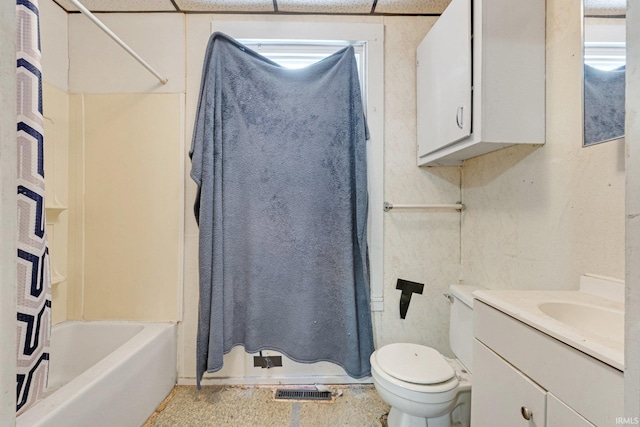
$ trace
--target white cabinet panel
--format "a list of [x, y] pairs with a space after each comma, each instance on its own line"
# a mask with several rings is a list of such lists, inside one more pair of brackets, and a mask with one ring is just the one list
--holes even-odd
[[547, 427], [595, 427], [595, 425], [589, 422], [575, 411], [561, 401], [552, 394], [548, 392], [547, 397]]
[[470, 135], [471, 131], [471, 73], [472, 69], [471, 58], [471, 4], [469, 0], [453, 1], [441, 16], [419, 46], [417, 52], [417, 65], [420, 76], [417, 81], [417, 100], [419, 157], [439, 149]]
[[543, 144], [545, 140], [545, 0], [453, 0], [418, 47], [417, 90], [418, 165], [438, 166], [453, 166], [462, 164], [463, 160], [514, 144]]
[[546, 391], [537, 385], [477, 340], [474, 340], [474, 371], [472, 391], [471, 427], [516, 427], [520, 426], [533, 427], [546, 427]]

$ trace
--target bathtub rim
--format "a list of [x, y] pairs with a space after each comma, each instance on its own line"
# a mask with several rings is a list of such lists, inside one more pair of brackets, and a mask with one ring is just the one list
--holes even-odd
[[119, 365], [134, 357], [152, 343], [153, 339], [169, 329], [173, 329], [173, 334], [177, 334], [177, 322], [152, 322], [130, 321], [99, 320], [93, 321], [80, 321], [72, 320], [59, 323], [58, 325], [69, 323], [131, 324], [143, 324], [143, 329], [95, 364], [60, 388], [52, 392], [43, 399], [37, 402], [23, 413], [16, 417], [16, 427], [38, 425], [39, 421], [59, 411], [65, 410], [79, 391], [90, 387], [104, 376], [115, 370]]

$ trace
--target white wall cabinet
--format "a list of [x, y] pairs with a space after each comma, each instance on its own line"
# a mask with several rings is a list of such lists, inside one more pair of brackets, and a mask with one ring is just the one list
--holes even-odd
[[545, 0], [453, 0], [417, 48], [417, 117], [418, 165], [437, 166], [458, 166], [463, 160], [513, 144], [543, 144], [545, 140]]

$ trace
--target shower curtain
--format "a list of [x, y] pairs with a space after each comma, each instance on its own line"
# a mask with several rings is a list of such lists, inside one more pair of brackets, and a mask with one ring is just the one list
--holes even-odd
[[17, 0], [16, 18], [17, 30], [17, 139], [18, 161], [17, 191], [18, 195], [17, 268], [17, 414], [23, 412], [43, 394], [47, 383], [49, 352], [51, 295], [48, 251], [45, 229], [44, 184], [44, 152], [41, 60], [38, 0]]
[[298, 362], [328, 361], [342, 366], [349, 375], [358, 378], [370, 374], [369, 358], [373, 350], [366, 234], [367, 211], [366, 146], [367, 132], [353, 47], [346, 48], [303, 70], [284, 69], [223, 34], [213, 33], [207, 48], [191, 152], [192, 165], [191, 176], [198, 185], [195, 213], [200, 229], [199, 252], [200, 296], [197, 348], [197, 383], [205, 373], [222, 369], [223, 355], [237, 345], [243, 345], [246, 351], [275, 350]]

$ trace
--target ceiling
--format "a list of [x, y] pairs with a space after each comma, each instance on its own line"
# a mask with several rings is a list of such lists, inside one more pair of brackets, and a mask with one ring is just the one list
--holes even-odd
[[627, 0], [583, 0], [584, 10], [584, 14], [587, 16], [625, 16], [626, 14]]
[[[197, 13], [294, 13], [317, 14], [390, 14], [415, 15], [440, 15], [451, 0], [79, 0], [83, 5], [93, 12], [172, 12]], [[53, 0], [68, 12], [76, 12], [79, 10], [68, 0]]]
[[[80, 0], [91, 12], [172, 12], [195, 13], [285, 13], [321, 14], [363, 14], [438, 15], [442, 13], [451, 0]], [[624, 15], [626, 8], [626, 0], [584, 0], [585, 13], [589, 15]], [[78, 12], [77, 8], [68, 0], [53, 0], [68, 12]]]

